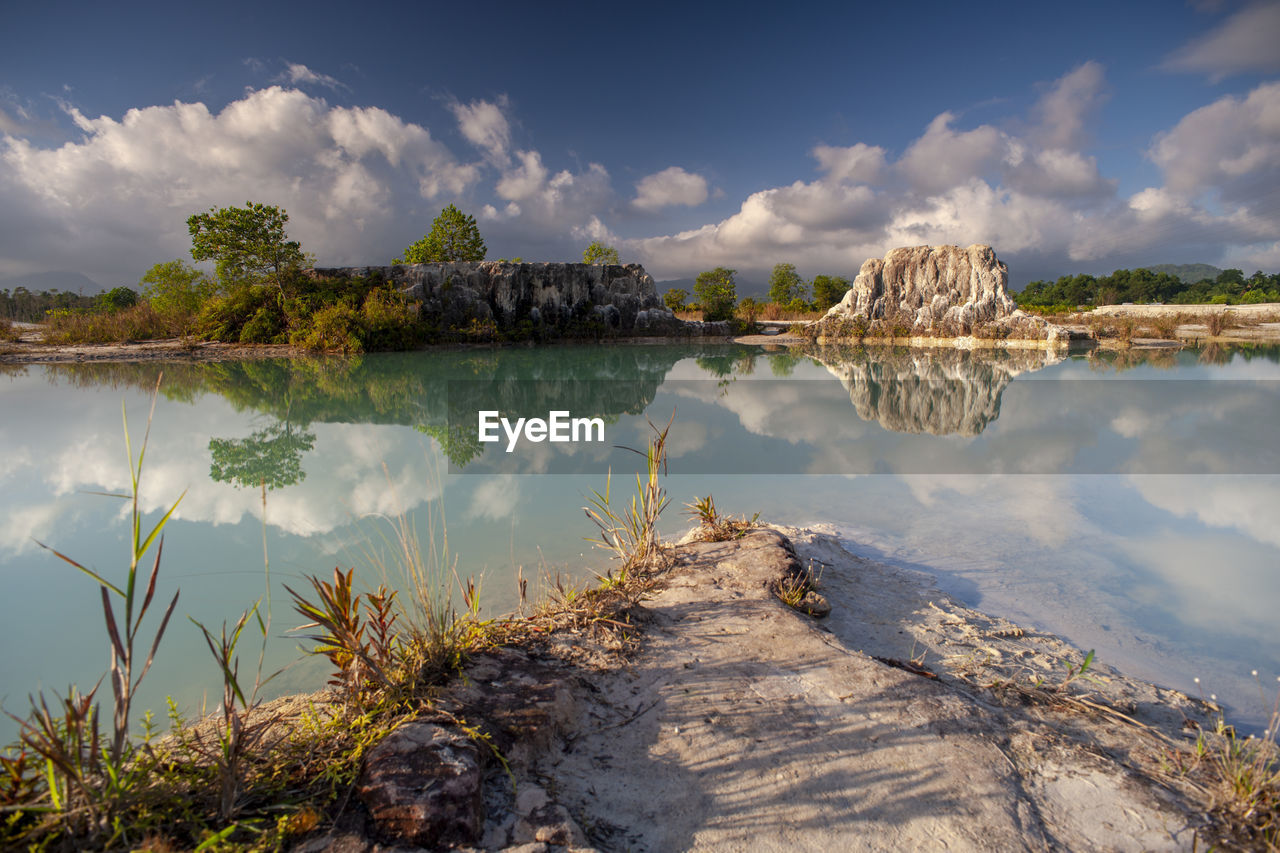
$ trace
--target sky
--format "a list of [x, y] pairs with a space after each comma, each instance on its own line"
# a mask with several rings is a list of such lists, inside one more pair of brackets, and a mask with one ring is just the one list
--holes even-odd
[[1039, 278], [1152, 264], [1201, 262], [1252, 271], [1280, 271], [1280, 2], [875, 3], [345, 3], [30, 3], [0, 2], [0, 279], [51, 271], [80, 272], [103, 286], [134, 285], [151, 264], [190, 256], [189, 215], [250, 200], [282, 206], [290, 215], [289, 232], [323, 266], [384, 264], [425, 233], [440, 210], [451, 202], [476, 217], [491, 259], [576, 260], [591, 240], [603, 240], [663, 282], [727, 265], [745, 282], [764, 282], [774, 263], [794, 263], [802, 275], [856, 275], [863, 261], [897, 246], [988, 243], [1009, 266], [1012, 288]]

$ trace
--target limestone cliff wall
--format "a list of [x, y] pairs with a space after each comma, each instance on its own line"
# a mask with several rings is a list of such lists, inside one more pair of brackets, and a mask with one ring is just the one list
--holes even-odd
[[640, 265], [598, 265], [574, 263], [512, 263], [487, 261], [318, 269], [312, 274], [323, 277], [380, 276], [393, 283], [429, 317], [437, 318], [448, 328], [463, 328], [473, 321], [495, 323], [499, 329], [540, 328], [557, 335], [593, 330], [622, 335], [679, 335], [724, 334], [728, 331], [681, 321], [662, 304], [653, 280]]

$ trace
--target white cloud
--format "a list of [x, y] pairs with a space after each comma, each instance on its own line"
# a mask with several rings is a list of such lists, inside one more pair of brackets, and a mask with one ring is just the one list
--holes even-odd
[[636, 185], [637, 194], [632, 204], [641, 210], [655, 211], [665, 207], [680, 205], [694, 207], [706, 202], [708, 195], [708, 185], [704, 176], [688, 172], [676, 165], [641, 179]]
[[1162, 66], [1168, 70], [1205, 73], [1215, 82], [1237, 73], [1276, 71], [1280, 66], [1280, 3], [1262, 2], [1245, 7], [1231, 16], [1216, 29], [1189, 43], [1168, 56]]
[[479, 100], [466, 104], [455, 102], [451, 104], [450, 108], [458, 122], [460, 131], [467, 140], [486, 153], [491, 162], [500, 168], [506, 168], [510, 163], [509, 150], [511, 133], [509, 123], [504, 113], [508, 106], [508, 99], [504, 95], [495, 102]]
[[306, 84], [319, 85], [335, 90], [351, 90], [348, 86], [335, 78], [331, 76], [316, 72], [301, 63], [288, 63], [285, 72], [278, 77], [278, 82], [283, 82], [295, 85], [302, 85]]
[[1059, 79], [1039, 101], [1033, 111], [1039, 122], [1033, 133], [1039, 143], [1048, 148], [1069, 150], [1082, 146], [1087, 136], [1086, 130], [1089, 119], [1103, 100], [1104, 84], [1104, 68], [1098, 63], [1090, 60]]
[[862, 142], [848, 147], [816, 146], [811, 152], [831, 181], [839, 182], [872, 183], [877, 182], [885, 165], [885, 150], [878, 146], [869, 146]]
[[907, 177], [913, 188], [928, 193], [944, 191], [965, 183], [971, 178], [985, 176], [998, 162], [1006, 144], [1005, 135], [992, 126], [984, 125], [970, 131], [955, 131], [950, 126], [956, 118], [951, 112], [944, 112], [933, 119], [922, 136], [909, 147], [897, 164], [900, 171]]
[[280, 205], [290, 213], [289, 234], [317, 253], [321, 263], [368, 263], [371, 257], [390, 256], [406, 240], [400, 214], [418, 200], [460, 194], [478, 180], [478, 166], [461, 163], [424, 128], [377, 108], [331, 107], [324, 99], [275, 86], [250, 92], [214, 114], [203, 103], [180, 103], [129, 110], [122, 118], [88, 117], [72, 106], [66, 110], [84, 137], [50, 150], [9, 134], [0, 140], [0, 187], [6, 198], [0, 226], [14, 225], [0, 251], [0, 273], [37, 267], [56, 256], [60, 266], [89, 270], [106, 283], [135, 280], [153, 262], [185, 255], [190, 248], [185, 218], [209, 207], [243, 203], [247, 199]]
[[1214, 189], [1224, 200], [1249, 202], [1270, 201], [1273, 209], [1276, 193], [1280, 191], [1280, 81], [1260, 85], [1243, 98], [1226, 96], [1187, 115], [1170, 130], [1157, 136], [1149, 152], [1152, 159], [1163, 171], [1168, 189], [1194, 194]]
[[543, 191], [546, 185], [548, 171], [542, 162], [540, 153], [536, 151], [520, 151], [516, 153], [520, 166], [503, 174], [496, 187], [497, 194], [503, 199], [518, 201], [530, 198]]

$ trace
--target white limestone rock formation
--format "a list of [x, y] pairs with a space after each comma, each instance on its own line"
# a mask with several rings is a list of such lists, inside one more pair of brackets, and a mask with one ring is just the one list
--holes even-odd
[[965, 248], [957, 246], [921, 246], [892, 249], [883, 257], [866, 260], [848, 293], [816, 325], [815, 331], [818, 338], [907, 337], [1018, 339], [1043, 340], [1050, 343], [1064, 343], [1071, 338], [1067, 330], [1019, 310], [1007, 291], [1008, 270], [989, 245], [975, 244]]

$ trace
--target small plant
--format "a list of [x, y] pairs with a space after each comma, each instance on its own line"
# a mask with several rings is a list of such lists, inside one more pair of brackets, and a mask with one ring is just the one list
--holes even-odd
[[666, 426], [660, 429], [650, 421], [649, 425], [654, 434], [645, 450], [645, 479], [636, 474], [636, 493], [625, 508], [615, 509], [611, 503], [611, 470], [607, 477], [604, 495], [593, 489], [588, 506], [583, 508], [587, 516], [600, 530], [599, 539], [587, 539], [598, 547], [611, 551], [621, 563], [619, 582], [624, 584], [630, 571], [642, 567], [651, 567], [661, 560], [662, 549], [657, 527], [658, 519], [669, 501], [658, 476], [666, 473], [666, 444], [674, 413]]
[[1211, 336], [1220, 336], [1226, 327], [1227, 319], [1226, 311], [1213, 311], [1205, 316], [1205, 322], [1208, 332]]
[[816, 592], [821, 576], [821, 571], [813, 572], [812, 562], [807, 569], [795, 566], [772, 584], [773, 593], [787, 606], [814, 616], [825, 616], [830, 610], [829, 604]]
[[338, 671], [329, 683], [342, 688], [349, 697], [358, 697], [371, 687], [391, 685], [389, 670], [395, 659], [396, 637], [391, 629], [396, 617], [390, 612], [396, 595], [380, 586], [376, 592], [365, 596], [353, 592], [354, 568], [344, 572], [335, 567], [332, 584], [308, 575], [318, 602], [314, 605], [301, 594], [286, 585], [286, 589], [293, 598], [295, 611], [311, 621], [295, 630], [320, 628], [321, 632], [305, 636], [317, 644], [312, 653], [326, 656]]
[[252, 688], [247, 696], [240, 683], [237, 647], [242, 632], [251, 616], [255, 617], [264, 641], [268, 632], [259, 612], [259, 603], [255, 602], [253, 606], [244, 612], [229, 633], [225, 621], [217, 637], [197, 620], [191, 620], [201, 631], [211, 652], [221, 671], [223, 684], [220, 724], [216, 725], [212, 738], [198, 730], [193, 734], [192, 742], [198, 752], [211, 762], [216, 769], [219, 782], [219, 816], [224, 819], [234, 818], [238, 810], [242, 787], [242, 767], [248, 755], [259, 743], [273, 723], [273, 719], [249, 719], [261, 704], [258, 696], [260, 689], [270, 678], [262, 679], [260, 657], [258, 675]]
[[1102, 683], [1094, 676], [1088, 673], [1094, 661], [1096, 650], [1090, 649], [1080, 664], [1075, 664], [1064, 661], [1063, 664], [1066, 670], [1066, 674], [1063, 679], [1057, 686], [1058, 691], [1065, 692], [1069, 685], [1076, 680], [1081, 679], [1096, 683]]
[[[1200, 732], [1195, 745], [1193, 770], [1203, 766], [1207, 772], [1207, 787], [1216, 800], [1213, 815], [1217, 826], [1245, 848], [1273, 850], [1280, 846], [1280, 749], [1277, 744], [1280, 721], [1280, 692], [1272, 704], [1270, 716], [1261, 737], [1239, 735], [1234, 726], [1228, 725], [1220, 710], [1212, 732]], [[1259, 681], [1259, 692], [1266, 701]], [[1259, 675], [1255, 669], [1253, 675], [1256, 681]], [[1216, 695], [1209, 698], [1216, 703]]]
[[713, 496], [709, 495], [704, 498], [697, 498], [686, 505], [687, 513], [698, 522], [697, 537], [702, 541], [712, 542], [739, 539], [756, 526], [759, 516], [758, 512], [749, 519], [743, 518], [737, 519], [727, 516], [721, 516], [716, 508]]

